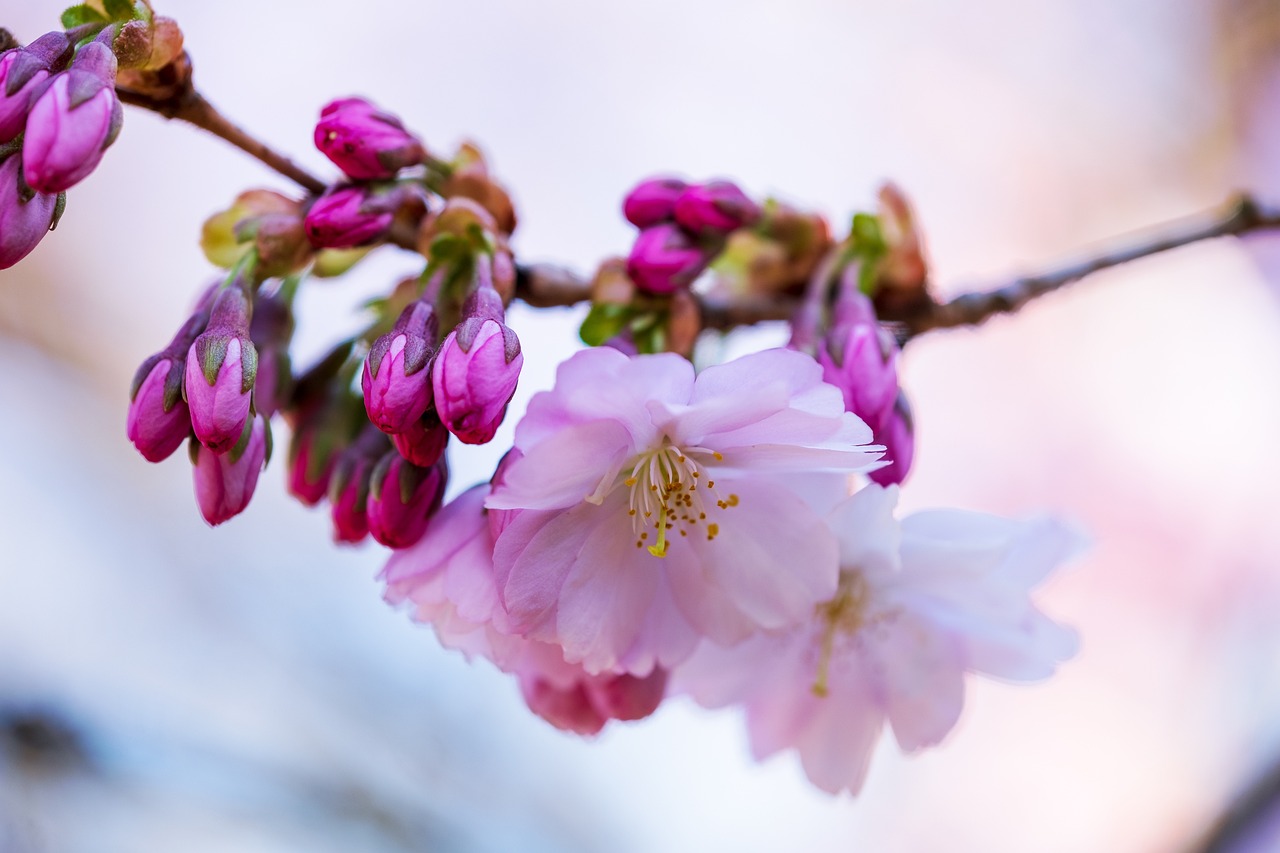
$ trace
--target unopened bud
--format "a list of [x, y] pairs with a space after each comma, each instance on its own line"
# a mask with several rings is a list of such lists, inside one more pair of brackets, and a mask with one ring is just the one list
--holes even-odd
[[676, 202], [688, 188], [688, 184], [679, 179], [659, 177], [645, 180], [632, 189], [625, 198], [623, 205], [624, 217], [636, 227], [643, 229], [673, 220], [675, 216]]
[[388, 442], [385, 435], [371, 425], [366, 426], [354, 443], [345, 449], [338, 458], [330, 482], [329, 494], [334, 540], [341, 543], [355, 544], [363, 540], [370, 532], [367, 511], [370, 482], [375, 465], [388, 449]]
[[184, 390], [190, 409], [193, 429], [198, 440], [216, 454], [227, 453], [239, 439], [249, 418], [252, 391], [257, 374], [257, 352], [249, 336], [250, 304], [237, 283], [220, 291], [214, 301], [208, 328], [192, 344], [187, 357]]
[[53, 226], [60, 211], [59, 196], [32, 191], [22, 180], [22, 160], [20, 155], [14, 155], [0, 163], [0, 270], [14, 265], [33, 250]]
[[351, 248], [372, 243], [385, 237], [402, 206], [417, 196], [407, 187], [377, 187], [366, 185], [351, 185], [332, 188], [313, 203], [305, 218], [305, 232], [312, 245], [318, 248]]
[[627, 273], [639, 289], [650, 294], [663, 295], [689, 286], [708, 265], [711, 258], [684, 230], [673, 224], [660, 224], [642, 230], [636, 240], [627, 261]]
[[432, 409], [407, 429], [391, 436], [392, 443], [402, 456], [419, 467], [430, 467], [440, 460], [446, 449], [450, 434], [441, 422], [437, 414]]
[[359, 180], [381, 180], [393, 178], [400, 169], [421, 163], [425, 156], [425, 150], [417, 138], [406, 130], [398, 117], [382, 111], [362, 98], [347, 98], [330, 102], [323, 108], [314, 133], [315, 146], [351, 178]]
[[426, 302], [418, 301], [405, 308], [392, 331], [378, 338], [370, 349], [362, 374], [362, 386], [369, 419], [384, 432], [395, 434], [407, 431], [423, 416], [432, 403], [431, 373], [426, 368], [434, 354], [438, 331], [438, 323], [430, 306]]
[[191, 426], [188, 407], [181, 397], [182, 378], [186, 359], [156, 355], [144, 362], [135, 375], [127, 419], [126, 430], [128, 438], [148, 462], [159, 462], [171, 455], [191, 433]]
[[762, 212], [760, 206], [746, 196], [740, 188], [728, 181], [714, 181], [706, 184], [689, 186], [676, 200], [674, 208], [674, 218], [679, 225], [693, 234], [701, 236], [726, 236], [736, 229], [754, 224], [760, 219]]
[[911, 468], [914, 458], [915, 445], [913, 420], [908, 402], [904, 394], [900, 393], [894, 407], [888, 411], [882, 423], [877, 427], [873, 425], [875, 442], [886, 446], [885, 459], [890, 461], [890, 465], [871, 471], [868, 475], [873, 481], [883, 486], [903, 483]]
[[212, 526], [217, 526], [242, 512], [251, 500], [260, 472], [269, 458], [271, 437], [269, 423], [265, 417], [260, 416], [245, 424], [242, 436], [227, 453], [217, 454], [200, 444], [192, 441], [195, 489], [198, 504], [205, 521]]
[[492, 289], [482, 288], [469, 297], [463, 311], [463, 321], [445, 340], [436, 358], [432, 374], [435, 408], [443, 424], [465, 444], [482, 444], [491, 440], [505, 415], [506, 409], [515, 391], [523, 361], [520, 345], [515, 333], [503, 323], [500, 299]]
[[426, 531], [429, 519], [440, 508], [448, 477], [448, 468], [442, 460], [430, 468], [421, 468], [407, 461], [397, 451], [391, 451], [379, 462], [371, 478], [367, 509], [369, 530], [375, 540], [391, 548], [406, 548], [416, 543]]
[[25, 179], [32, 188], [42, 192], [55, 193], [67, 190], [93, 171], [106, 149], [116, 138], [123, 120], [123, 111], [115, 90], [116, 59], [104, 43], [96, 41], [81, 47], [68, 70], [55, 75], [31, 106], [27, 119], [23, 147]]
[[54, 68], [61, 65], [70, 54], [71, 45], [64, 33], [49, 33], [25, 47], [8, 50], [0, 55], [0, 144], [9, 142], [23, 132], [33, 97], [41, 91], [42, 85]]

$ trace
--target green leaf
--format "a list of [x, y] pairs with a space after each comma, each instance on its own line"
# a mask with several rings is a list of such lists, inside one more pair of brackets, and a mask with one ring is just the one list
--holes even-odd
[[583, 342], [591, 346], [598, 346], [617, 336], [628, 323], [634, 314], [634, 309], [627, 305], [614, 303], [601, 303], [593, 305], [581, 326], [579, 333]]
[[105, 11], [110, 20], [115, 21], [128, 21], [133, 20], [136, 16], [134, 4], [129, 0], [104, 0], [103, 5]]
[[650, 310], [634, 315], [629, 325], [632, 338], [638, 352], [642, 354], [651, 354], [665, 351], [666, 345], [666, 326], [667, 316], [666, 312], [658, 310]]
[[90, 23], [107, 23], [107, 18], [87, 4], [80, 4], [67, 9], [62, 13], [61, 22], [65, 29], [70, 29]]

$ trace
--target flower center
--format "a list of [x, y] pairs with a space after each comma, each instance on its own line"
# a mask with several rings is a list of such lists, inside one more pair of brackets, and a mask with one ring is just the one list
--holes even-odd
[[856, 570], [842, 570], [839, 578], [837, 591], [832, 599], [816, 606], [816, 615], [822, 624], [817, 674], [812, 689], [813, 693], [820, 697], [828, 696], [830, 667], [838, 635], [853, 636], [866, 624], [869, 587], [863, 575]]
[[[669, 543], [667, 535], [676, 533], [686, 538], [690, 531], [703, 527], [708, 541], [714, 540], [719, 533], [719, 524], [708, 520], [709, 501], [714, 501], [714, 509], [724, 510], [739, 505], [739, 496], [733, 493], [720, 500], [714, 481], [708, 475], [707, 462], [723, 460], [720, 453], [699, 447], [681, 448], [664, 439], [662, 447], [639, 455], [622, 484], [630, 490], [629, 511], [637, 538], [636, 548], [647, 546], [652, 556], [665, 557]], [[651, 531], [655, 536], [650, 544]]]

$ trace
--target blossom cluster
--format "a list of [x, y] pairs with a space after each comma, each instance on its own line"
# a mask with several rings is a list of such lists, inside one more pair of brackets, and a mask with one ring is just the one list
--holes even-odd
[[793, 350], [769, 350], [695, 372], [687, 360], [672, 354], [631, 355], [604, 346], [580, 352], [560, 366], [554, 388], [536, 395], [516, 428], [515, 444], [493, 478], [448, 503], [420, 542], [393, 555], [382, 574], [391, 603], [407, 603], [415, 619], [431, 624], [443, 645], [488, 659], [515, 677], [530, 708], [557, 727], [589, 736], [613, 721], [648, 716], [667, 695], [686, 694], [708, 707], [740, 706], [746, 709], [753, 750], [759, 756], [794, 747], [813, 783], [830, 792], [860, 789], [874, 742], [887, 722], [907, 752], [935, 744], [953, 727], [960, 712], [965, 672], [980, 672], [1015, 681], [1042, 679], [1074, 651], [1074, 634], [1044, 617], [1029, 600], [1028, 591], [1077, 547], [1074, 535], [1054, 522], [1019, 523], [968, 513], [940, 511], [895, 519], [896, 489], [869, 482], [883, 451], [812, 357]]
[[[211, 526], [223, 523], [246, 509], [270, 452], [270, 418], [279, 412], [292, 428], [288, 480], [291, 493], [308, 506], [329, 500], [336, 541], [353, 544], [370, 536], [391, 548], [415, 544], [440, 506], [448, 480], [445, 450], [451, 436], [470, 444], [489, 442], [504, 418], [524, 361], [519, 340], [504, 320], [515, 270], [505, 239], [516, 221], [505, 192], [489, 179], [483, 159], [470, 147], [443, 174], [417, 169], [428, 155], [422, 144], [395, 118], [361, 99], [347, 97], [323, 108], [314, 136], [316, 144], [346, 176], [317, 198], [297, 200], [264, 189], [242, 193], [230, 208], [206, 222], [203, 245], [210, 258], [229, 270], [224, 280], [209, 289], [169, 346], [143, 362], [134, 380], [127, 435], [144, 457], [154, 462], [167, 458], [189, 437], [199, 510]], [[364, 333], [344, 341], [316, 365], [295, 377], [289, 352], [295, 325], [294, 298], [303, 276], [341, 273], [360, 257], [343, 250], [384, 239], [396, 221], [412, 227], [430, 261], [420, 277], [403, 282], [378, 308], [377, 318]]]

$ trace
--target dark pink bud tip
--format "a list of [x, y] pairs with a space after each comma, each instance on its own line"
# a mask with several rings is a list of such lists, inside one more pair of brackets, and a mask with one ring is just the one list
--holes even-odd
[[734, 184], [726, 181], [716, 181], [689, 187], [675, 203], [674, 216], [679, 225], [696, 235], [713, 235], [724, 236], [739, 228], [753, 224], [760, 219], [762, 209]]
[[0, 270], [11, 267], [31, 252], [49, 231], [58, 211], [58, 196], [38, 192], [24, 193], [21, 178], [22, 160], [20, 156], [12, 156], [0, 163]]
[[58, 193], [67, 190], [91, 173], [118, 133], [122, 122], [123, 112], [114, 87], [114, 58], [103, 44], [92, 43], [82, 48], [71, 68], [53, 76], [31, 105], [27, 117], [23, 146], [24, 172], [27, 183], [34, 189], [46, 193]]
[[220, 455], [199, 444], [194, 445], [194, 475], [196, 496], [202, 514], [208, 524], [216, 526], [241, 513], [251, 500], [258, 478], [269, 452], [270, 440], [269, 424], [264, 417], [259, 416], [245, 427], [246, 433], [231, 451]]
[[188, 407], [179, 394], [183, 370], [183, 362], [165, 358], [155, 361], [149, 360], [139, 372], [140, 379], [128, 410], [126, 429], [128, 438], [148, 462], [159, 462], [170, 456], [190, 434], [191, 426]]
[[706, 267], [711, 257], [693, 241], [687, 233], [674, 224], [660, 224], [645, 229], [638, 236], [632, 248], [627, 264], [628, 275], [640, 290], [655, 295], [667, 294], [689, 286]]
[[380, 461], [372, 476], [367, 508], [369, 530], [375, 540], [391, 548], [406, 548], [416, 543], [425, 534], [430, 518], [440, 507], [447, 482], [447, 467], [441, 462], [429, 468], [420, 468], [407, 461], [397, 451], [392, 451]]
[[351, 178], [361, 180], [383, 180], [391, 178], [401, 169], [421, 163], [426, 152], [416, 137], [407, 131], [396, 116], [378, 110], [373, 104], [359, 98], [347, 98], [333, 101], [324, 107], [314, 133], [314, 140], [318, 149]]
[[[491, 440], [505, 416], [506, 408], [515, 391], [524, 359], [517, 342], [513, 348], [508, 338], [514, 339], [514, 334], [502, 324], [494, 320], [483, 320], [466, 350], [459, 343], [457, 331], [449, 333], [436, 358], [432, 372], [435, 408], [441, 421], [450, 432], [466, 444], [482, 444]], [[514, 348], [514, 357], [508, 357]]]
[[653, 178], [640, 182], [626, 197], [622, 206], [625, 219], [642, 229], [673, 220], [676, 202], [689, 186], [684, 181], [674, 178]]
[[305, 217], [304, 229], [310, 243], [317, 248], [352, 248], [372, 243], [386, 235], [394, 219], [395, 207], [378, 201], [369, 187], [348, 186], [332, 189], [315, 201]]

